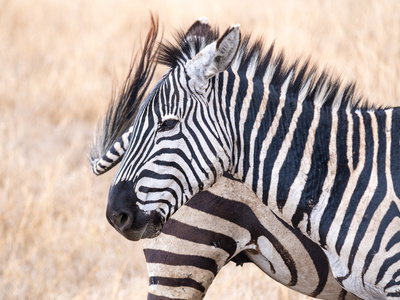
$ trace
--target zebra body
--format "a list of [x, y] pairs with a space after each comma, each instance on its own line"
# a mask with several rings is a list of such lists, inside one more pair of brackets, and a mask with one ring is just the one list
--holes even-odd
[[331, 274], [328, 261], [321, 248], [299, 232], [290, 227], [274, 215], [271, 211], [263, 209], [263, 204], [256, 200], [254, 194], [235, 181], [222, 178], [212, 188], [197, 195], [177, 212], [164, 226], [160, 235], [153, 239], [144, 239], [144, 248], [149, 274], [149, 299], [160, 297], [175, 299], [199, 299], [203, 297], [217, 274], [224, 265], [239, 255], [244, 255], [271, 277], [285, 286], [304, 294], [322, 299], [359, 299], [342, 289]]
[[[327, 256], [334, 276], [345, 289], [364, 299], [400, 298], [400, 238], [399, 185], [400, 174], [399, 147], [400, 129], [399, 108], [377, 109], [360, 107], [356, 102], [353, 87], [344, 88], [325, 74], [317, 75], [315, 70], [308, 71], [308, 65], [299, 68], [297, 64], [285, 67], [282, 55], [274, 58], [272, 48], [264, 55], [259, 41], [251, 45], [246, 37], [241, 45], [239, 25], [231, 26], [221, 37], [203, 21], [197, 21], [181, 39], [178, 46], [163, 44], [158, 60], [171, 67], [143, 102], [134, 122], [127, 132], [129, 143], [123, 150], [124, 154], [110, 189], [107, 217], [112, 225], [127, 238], [133, 240], [157, 236], [166, 220], [191, 198], [202, 190], [211, 187], [226, 171], [242, 182], [256, 194], [258, 198], [283, 220], [309, 237], [323, 249]], [[103, 157], [93, 160], [93, 168], [96, 173], [102, 163], [111, 157], [107, 152]], [[111, 162], [120, 158], [116, 155]]]

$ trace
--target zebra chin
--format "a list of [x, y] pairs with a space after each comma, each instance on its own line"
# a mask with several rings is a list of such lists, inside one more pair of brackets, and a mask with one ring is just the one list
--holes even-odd
[[163, 227], [164, 219], [158, 211], [145, 211], [138, 208], [136, 204], [138, 200], [133, 190], [131, 182], [121, 182], [116, 185], [112, 186], [110, 190], [106, 214], [106, 217], [109, 223], [122, 235], [129, 240], [136, 241], [146, 238], [153, 238], [159, 235]]

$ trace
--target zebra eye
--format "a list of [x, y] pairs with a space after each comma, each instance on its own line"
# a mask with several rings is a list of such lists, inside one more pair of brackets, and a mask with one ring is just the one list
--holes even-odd
[[158, 131], [160, 132], [172, 130], [176, 125], [179, 121], [180, 120], [174, 119], [167, 119], [159, 124], [159, 128]]

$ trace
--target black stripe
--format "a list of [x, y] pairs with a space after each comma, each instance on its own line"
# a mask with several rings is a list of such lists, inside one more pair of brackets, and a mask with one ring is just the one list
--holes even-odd
[[[386, 293], [386, 296], [389, 297], [400, 297], [400, 291], [395, 291], [397, 292]], [[399, 282], [396, 282], [396, 284], [399, 284]]]
[[[194, 175], [198, 184], [202, 184], [202, 182], [193, 166], [193, 161], [191, 160], [194, 160], [199, 167], [201, 171], [201, 172], [205, 172], [204, 169], [200, 168], [200, 163], [197, 157], [192, 157], [190, 160], [187, 156], [185, 152], [178, 148], [166, 148], [156, 151], [158, 152], [153, 153], [153, 155], [148, 158], [148, 161], [150, 161], [154, 158], [158, 156], [160, 156], [164, 154], [173, 154], [179, 156], [185, 163], [185, 168], [190, 168], [191, 173]], [[192, 153], [191, 145], [186, 142], [187, 147], [189, 148], [189, 152]]]
[[122, 149], [122, 141], [123, 143], [122, 135], [117, 141], [117, 142], [113, 144], [109, 150], [112, 154], [118, 157], [118, 159], [116, 160], [113, 159], [109, 160], [108, 157], [107, 158], [105, 154], [103, 157], [103, 158], [106, 157], [108, 162], [114, 162], [119, 161], [123, 158], [121, 157], [125, 154], [122, 154], [122, 156], [119, 154], [115, 147], [116, 144], [119, 144], [121, 147]]
[[[395, 271], [392, 276], [392, 280], [391, 280], [385, 285], [384, 289], [387, 290], [387, 289], [397, 285], [400, 284], [398, 283], [400, 282], [395, 280], [400, 276], [400, 270]], [[400, 292], [400, 291], [398, 292], [399, 294]]]
[[[261, 103], [263, 98], [264, 90], [263, 82], [259, 79], [253, 77], [253, 91], [245, 122], [244, 123], [244, 131], [243, 133], [244, 141], [250, 141], [251, 133], [253, 129], [256, 118], [260, 108]], [[245, 179], [249, 170], [250, 164], [250, 160], [253, 159], [249, 157], [250, 153], [250, 143], [244, 143], [244, 147], [243, 172], [243, 179]], [[258, 172], [258, 166], [257, 168], [257, 174]]]
[[[196, 161], [197, 165], [201, 171], [206, 177], [208, 180], [209, 174], [205, 170], [200, 162], [195, 150], [193, 149], [197, 149], [204, 161], [207, 166], [211, 167], [211, 162], [205, 152], [201, 150], [205, 147], [200, 141], [197, 134], [193, 130], [190, 126], [187, 126], [186, 129], [189, 133], [191, 139], [191, 143], [185, 138], [186, 144], [194, 160]], [[198, 110], [198, 106], [200, 105], [197, 101], [193, 101], [192, 110], [192, 120], [199, 133], [202, 134], [203, 138], [206, 142], [209, 149], [216, 153], [215, 149], [213, 147], [210, 143], [209, 139], [205, 136], [203, 131], [201, 128], [202, 125], [197, 121], [196, 112]], [[194, 147], [191, 145], [194, 144]]]
[[218, 271], [218, 266], [215, 260], [206, 257], [195, 255], [186, 255], [173, 253], [161, 250], [148, 249], [144, 249], [144, 253], [146, 258], [146, 263], [158, 263], [167, 265], [178, 266], [191, 266], [195, 267], [212, 272], [215, 277]]
[[[209, 159], [209, 155], [207, 155], [205, 151], [201, 151], [199, 150], [205, 149], [209, 149], [211, 153], [215, 156], [217, 156], [217, 151], [213, 144], [212, 144], [208, 135], [210, 134], [214, 136], [214, 138], [218, 141], [218, 137], [214, 134], [215, 128], [208, 123], [205, 117], [204, 113], [205, 109], [199, 109], [200, 113], [200, 122], [198, 122], [196, 114], [193, 114], [193, 121], [194, 125], [198, 130], [203, 139], [206, 143], [206, 146], [199, 142], [198, 141], [197, 147], [207, 165], [213, 173], [214, 181], [218, 177], [216, 172], [215, 167]], [[192, 137], [196, 135], [190, 127], [186, 127]], [[203, 128], [208, 128], [208, 132], [207, 135]], [[198, 105], [202, 108], [204, 106]], [[197, 136], [195, 139], [197, 140]]]
[[[184, 240], [193, 242], [198, 244], [211, 245], [222, 249], [227, 252], [231, 256], [235, 253], [237, 244], [234, 239], [226, 235], [213, 231], [203, 229], [183, 223], [174, 219], [170, 219], [164, 226], [162, 230], [163, 234], [171, 235]], [[190, 200], [190, 203], [193, 203], [200, 194], [199, 194]]]
[[[203, 128], [207, 128], [209, 133], [216, 139], [218, 139], [217, 137], [216, 130], [214, 124], [212, 124], [213, 120], [209, 120], [207, 119], [205, 113], [208, 108], [201, 104], [198, 104], [199, 109], [197, 109], [197, 113], [193, 114], [193, 119], [194, 127], [198, 128], [201, 133], [211, 149], [214, 154], [215, 152], [213, 145], [209, 143], [209, 139]], [[197, 118], [197, 114], [200, 114], [199, 119]], [[212, 123], [210, 125], [209, 121]]]
[[392, 176], [393, 183], [393, 187], [396, 195], [399, 200], [400, 196], [400, 185], [398, 184], [400, 176], [400, 153], [399, 149], [400, 141], [400, 108], [394, 108], [392, 114], [392, 123], [391, 136], [392, 140], [391, 141], [390, 168]]
[[374, 142], [373, 131], [370, 114], [366, 112], [362, 112], [363, 116], [365, 132], [365, 158], [364, 167], [360, 175], [354, 191], [351, 197], [340, 229], [338, 238], [335, 247], [339, 255], [347, 235], [356, 211], [361, 200], [364, 195], [370, 181], [371, 174], [374, 155]]
[[182, 194], [184, 192], [184, 188], [179, 178], [171, 174], [165, 174], [163, 173], [161, 174], [148, 169], [144, 169], [140, 174], [140, 178], [142, 178], [147, 177], [152, 179], [153, 180], [172, 180], [176, 182], [179, 186], [181, 190]]
[[[159, 188], [154, 187], [140, 186], [139, 189], [140, 192], [145, 193], [156, 193], [167, 192], [173, 196], [175, 198], [173, 199], [178, 199], [178, 197], [177, 193], [173, 189], [169, 187]], [[147, 203], [149, 202], [144, 202]]]
[[[180, 82], [179, 79], [181, 72], [183, 72], [179, 64], [177, 68], [177, 69], [174, 70], [174, 75], [171, 80], [172, 81], [173, 91], [171, 99], [168, 99], [168, 97], [166, 97], [171, 103], [172, 104], [168, 105], [168, 109], [174, 108], [176, 110], [173, 112], [168, 112], [175, 115], [178, 114], [178, 109], [179, 107], [178, 100], [185, 96], [185, 95], [178, 94], [183, 91], [186, 93], [185, 89]], [[180, 87], [180, 89], [178, 89], [178, 84]]]
[[[303, 219], [305, 213], [309, 215], [314, 207], [319, 201], [324, 183], [328, 172], [328, 165], [330, 157], [329, 150], [329, 143], [331, 134], [332, 118], [332, 109], [321, 108], [320, 113], [320, 120], [316, 131], [310, 170], [298, 205], [296, 211], [291, 220], [293, 227], [297, 228], [299, 224]], [[307, 230], [310, 231], [309, 224]]]
[[352, 146], [352, 154], [353, 164], [353, 168], [354, 170], [357, 166], [359, 161], [360, 141], [360, 135], [359, 122], [360, 122], [359, 118], [357, 114], [352, 114], [353, 125]]
[[153, 277], [149, 277], [149, 284], [152, 285], [160, 285], [172, 287], [189, 287], [197, 290], [204, 294], [205, 290], [205, 287], [199, 282], [187, 277], [185, 278], [175, 278], [165, 277], [151, 276]]
[[270, 92], [268, 98], [266, 109], [264, 113], [263, 117], [261, 121], [261, 125], [258, 130], [254, 145], [254, 158], [248, 158], [253, 160], [253, 167], [254, 165], [253, 175], [252, 190], [257, 191], [258, 182], [259, 176], [259, 167], [261, 163], [260, 160], [260, 154], [263, 142], [264, 141], [274, 119], [275, 119], [279, 103], [280, 94], [276, 94], [275, 89], [273, 89], [274, 93], [271, 93], [272, 86], [263, 88], [270, 88]]
[[229, 73], [225, 72], [221, 72], [218, 76], [218, 89], [216, 92], [218, 98], [216, 99], [221, 99], [221, 101], [221, 102], [216, 101], [212, 101], [213, 106], [215, 112], [220, 111], [220, 117], [215, 121], [219, 124], [218, 125], [222, 130], [221, 131], [222, 137], [219, 138], [222, 139], [223, 137], [223, 144], [228, 145], [230, 145], [230, 143], [227, 131], [222, 129], [227, 129], [229, 128], [230, 119], [229, 121], [228, 116], [222, 111], [222, 107], [221, 105], [222, 99], [222, 92], [224, 88], [224, 76], [228, 76], [229, 78]]
[[[387, 192], [386, 169], [386, 135], [385, 131], [386, 123], [386, 114], [382, 111], [376, 111], [375, 114], [377, 119], [378, 145], [377, 169], [378, 175], [378, 185], [361, 221], [354, 239], [349, 258], [348, 263], [348, 269], [351, 271], [357, 251], [366, 233], [368, 227], [375, 214], [375, 213], [382, 201], [385, 197]], [[369, 260], [367, 255], [366, 264], [368, 260]], [[370, 261], [372, 261], [372, 257], [370, 257]], [[368, 253], [372, 255], [371, 251]], [[367, 271], [368, 267], [364, 270]]]
[[[233, 89], [235, 80], [235, 75], [232, 71], [230, 67], [227, 72], [223, 72], [228, 74], [228, 76], [225, 101], [226, 101], [226, 110], [224, 114], [227, 116], [231, 116], [230, 110], [230, 106], [232, 101], [233, 101], [232, 97], [233, 93]], [[228, 135], [229, 136], [233, 138], [237, 133], [236, 132], [235, 124], [232, 124], [230, 119], [228, 119], [226, 124], [227, 124], [229, 132]], [[232, 159], [237, 155], [235, 151], [235, 147], [232, 147], [232, 151], [231, 156]]]
[[[215, 119], [217, 115], [216, 111], [215, 109], [213, 113], [208, 104], [211, 102], [215, 103], [218, 101], [212, 101], [210, 97], [215, 93], [210, 93], [209, 96], [210, 99], [205, 99], [206, 102], [207, 100], [207, 106], [202, 105], [199, 107], [203, 108], [201, 110], [200, 108], [201, 120], [203, 123], [200, 127], [200, 128], [207, 127], [209, 131], [209, 133], [213, 136], [215, 140], [218, 140], [218, 134], [217, 130], [215, 126]], [[215, 77], [213, 77], [212, 80], [211, 85], [215, 87]], [[206, 118], [206, 111], [207, 113], [208, 118]], [[211, 114], [209, 113], [211, 110]], [[215, 115], [212, 114], [215, 113]]]
[[[246, 96], [248, 88], [248, 81], [246, 77], [247, 76], [242, 76], [238, 75], [240, 76], [240, 80], [237, 94], [236, 95], [236, 102], [234, 114], [235, 120], [235, 124], [239, 124], [240, 118], [240, 114], [242, 107], [243, 101]], [[238, 138], [236, 140], [236, 144], [238, 152], [236, 158], [239, 159], [242, 149], [241, 140], [242, 139]], [[233, 172], [236, 173], [238, 172], [238, 164], [236, 164], [236, 166]], [[235, 132], [237, 133], [233, 136], [237, 136], [240, 132]]]
[[318, 275], [318, 284], [314, 291], [308, 295], [312, 297], [317, 297], [321, 293], [325, 287], [328, 280], [329, 272], [330, 268], [329, 267], [329, 262], [325, 254], [321, 248], [298, 230], [295, 229], [282, 220], [278, 216], [277, 218], [283, 226], [284, 226], [294, 234], [302, 244], [308, 253], [314, 265]]
[[336, 140], [337, 156], [337, 166], [335, 178], [328, 201], [328, 203], [323, 213], [319, 229], [320, 240], [319, 242], [322, 247], [326, 247], [326, 237], [333, 221], [347, 185], [350, 175], [350, 171], [348, 167], [347, 150], [347, 139], [348, 127], [347, 116], [345, 110], [338, 110], [338, 123]]
[[207, 191], [203, 191], [202, 196], [195, 201], [189, 201], [186, 205], [190, 207], [224, 219], [236, 224], [245, 229], [251, 234], [251, 241], [257, 241], [258, 237], [263, 236], [269, 240], [281, 257], [288, 269], [291, 275], [291, 281], [287, 284], [290, 286], [296, 285], [297, 281], [297, 272], [294, 260], [291, 255], [283, 246], [275, 236], [262, 225], [250, 207], [243, 203], [226, 199], [215, 195]]
[[[171, 89], [173, 84], [174, 93], [176, 91], [177, 91], [175, 83], [175, 79], [174, 77], [177, 73], [176, 74], [176, 70], [173, 70], [168, 78], [164, 82], [163, 86], [161, 87], [161, 91], [165, 94], [161, 97], [159, 97], [157, 103], [159, 104], [160, 110], [161, 115], [165, 115], [169, 113], [169, 111], [165, 111], [170, 107], [168, 100], [170, 99]], [[178, 71], [179, 69], [179, 65], [177, 69]]]
[[[202, 149], [207, 148], [214, 154], [212, 155], [216, 155], [216, 151], [215, 149], [210, 142], [210, 141], [201, 128], [201, 125], [197, 122], [196, 118], [193, 118], [194, 123], [197, 124], [196, 126], [198, 130], [203, 137], [203, 139], [206, 143], [207, 145], [206, 146], [202, 144], [199, 139], [197, 133], [196, 135], [192, 128], [188, 126], [186, 129], [189, 131], [189, 134], [191, 138], [195, 145], [195, 149], [197, 149], [199, 154], [200, 154], [204, 161], [206, 166], [208, 166], [212, 171], [215, 179], [216, 177], [216, 172], [213, 166], [213, 165], [209, 159], [209, 156]], [[196, 151], [195, 152], [192, 147], [192, 149], [190, 149], [192, 156], [193, 157], [197, 156]], [[203, 169], [205, 171], [202, 171], [208, 180], [209, 178], [209, 174]], [[188, 145], [190, 144], [186, 139], [186, 144]]]
[[280, 211], [285, 205], [289, 195], [290, 189], [299, 171], [304, 152], [305, 147], [307, 140], [310, 126], [314, 117], [314, 105], [312, 101], [305, 101], [303, 104], [303, 110], [297, 121], [297, 127], [294, 132], [292, 141], [285, 160], [279, 173], [279, 177], [277, 193], [277, 206]]
[[[189, 189], [189, 193], [192, 194], [193, 194], [193, 190], [189, 179], [187, 175], [187, 173], [182, 167], [182, 166], [175, 162], [171, 161], [167, 161], [155, 160], [153, 163], [156, 165], [162, 166], [166, 166], [174, 168], [178, 170], [185, 178], [185, 180]], [[186, 166], [185, 166], [185, 168], [190, 168]]]
[[[296, 110], [297, 106], [297, 101], [294, 100], [292, 101], [287, 100], [282, 110], [282, 114], [281, 118], [279, 122], [278, 128], [276, 133], [272, 140], [271, 144], [267, 152], [266, 160], [264, 160], [263, 179], [263, 202], [268, 205], [269, 192], [272, 172], [273, 166], [276, 160], [280, 150], [283, 142], [288, 132], [293, 115]], [[270, 90], [270, 96], [274, 95], [273, 91], [274, 90]], [[279, 95], [274, 94], [278, 98], [274, 101], [279, 101]]]
[[179, 127], [179, 132], [173, 135], [164, 136], [158, 137], [156, 137], [156, 144], [158, 144], [164, 141], [168, 142], [167, 143], [171, 141], [178, 141], [183, 138], [183, 137], [181, 129], [181, 125], [179, 124], [177, 124], [176, 127], [180, 126]]
[[379, 270], [376, 280], [375, 285], [378, 285], [379, 283], [383, 278], [390, 267], [394, 264], [400, 261], [400, 253], [398, 253], [386, 259]]
[[[155, 132], [154, 128], [155, 126], [155, 121], [153, 115], [149, 107], [151, 106], [146, 106], [146, 109], [142, 113], [141, 118], [144, 116], [150, 116], [147, 118], [148, 124], [147, 128], [143, 128], [146, 122], [142, 122], [137, 118], [135, 122], [136, 127], [130, 136], [134, 138], [130, 141], [130, 145], [124, 156], [124, 158], [121, 164], [117, 174], [121, 174], [125, 175], [125, 173], [130, 171], [133, 166], [133, 161], [143, 164], [143, 159], [146, 158], [151, 151], [151, 147], [145, 151], [144, 151], [151, 140], [152, 142]], [[140, 133], [144, 130], [141, 140], [140, 138]], [[140, 143], [141, 147], [135, 147]]]
[[[362, 273], [362, 279], [364, 283], [364, 278], [375, 255], [380, 249], [382, 243], [382, 239], [388, 227], [394, 219], [400, 215], [400, 212], [396, 204], [392, 202], [389, 208], [384, 216], [381, 221], [376, 235], [373, 244], [366, 257]], [[398, 244], [400, 241], [400, 237], [397, 232], [391, 239], [388, 244]], [[385, 251], [389, 251], [387, 245]]]
[[[390, 250], [392, 247], [400, 242], [400, 231], [397, 231], [392, 237], [387, 244], [385, 248], [385, 251], [390, 251]], [[397, 208], [398, 207], [395, 207], [392, 209], [396, 209], [397, 214], [400, 215], [400, 213]], [[392, 202], [391, 206], [394, 205]]]

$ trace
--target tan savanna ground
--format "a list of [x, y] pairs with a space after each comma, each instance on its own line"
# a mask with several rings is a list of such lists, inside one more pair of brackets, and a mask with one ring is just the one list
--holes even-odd
[[[146, 268], [140, 244], [127, 241], [108, 225], [105, 216], [108, 188], [114, 172], [97, 178], [91, 174], [87, 158], [88, 147], [96, 121], [110, 97], [113, 82], [122, 82], [128, 70], [133, 46], [139, 47], [149, 27], [149, 9], [158, 14], [167, 36], [177, 27], [185, 29], [198, 17], [208, 16], [211, 22], [225, 27], [240, 21], [242, 31], [263, 34], [267, 45], [273, 41], [291, 57], [309, 57], [320, 66], [325, 66], [349, 80], [357, 81], [359, 90], [374, 102], [395, 105], [400, 105], [400, 0], [349, 1], [343, 0], [272, 1], [208, 0], [199, 2], [178, 0], [142, 1], [126, 0], [112, 1], [0, 0], [0, 299], [145, 299], [148, 285]], [[307, 299], [276, 284], [251, 264], [239, 269], [231, 264], [224, 268], [210, 289], [207, 299]]]

